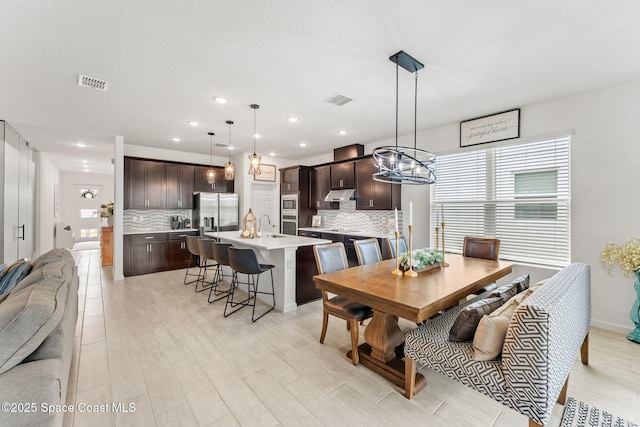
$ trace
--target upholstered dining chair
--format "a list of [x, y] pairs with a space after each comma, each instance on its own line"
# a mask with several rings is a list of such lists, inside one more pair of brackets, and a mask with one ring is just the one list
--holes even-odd
[[[359, 331], [358, 326], [358, 322], [371, 317], [372, 313], [371, 308], [345, 298], [340, 296], [335, 296], [329, 299], [327, 291], [322, 290], [323, 308], [323, 322], [320, 343], [324, 343], [328, 322], [328, 317], [330, 314], [347, 321], [347, 328], [351, 333], [352, 355], [351, 354], [352, 362], [355, 366], [359, 363], [358, 346]], [[345, 269], [349, 267], [345, 249], [342, 242], [322, 245], [317, 245], [313, 247], [317, 267], [319, 274], [325, 274]]]
[[[467, 257], [492, 260], [498, 260], [500, 244], [500, 240], [493, 238], [482, 238], [465, 236], [463, 246], [463, 256]], [[496, 283], [492, 283], [484, 287], [482, 292], [490, 291], [496, 288]]]
[[382, 260], [381, 250], [377, 238], [370, 238], [369, 239], [357, 240], [354, 241], [354, 245], [357, 258], [359, 265], [364, 265], [379, 262]]
[[[395, 237], [385, 237], [386, 242], [388, 251], [390, 258], [396, 258], [396, 241]], [[398, 241], [398, 250], [401, 254], [408, 251], [408, 246], [404, 237], [405, 236], [399, 236]]]

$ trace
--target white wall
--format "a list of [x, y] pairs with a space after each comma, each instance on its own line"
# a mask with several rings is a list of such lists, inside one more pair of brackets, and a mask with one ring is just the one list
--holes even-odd
[[54, 226], [59, 220], [54, 214], [54, 187], [60, 184], [60, 172], [49, 159], [47, 153], [38, 152], [37, 170], [36, 179], [36, 233], [35, 252], [36, 256], [44, 253], [54, 248]]
[[[601, 253], [603, 245], [610, 241], [622, 243], [631, 237], [640, 237], [638, 185], [639, 181], [635, 167], [640, 157], [640, 145], [637, 134], [637, 114], [640, 109], [640, 81], [526, 106], [521, 106], [521, 141], [535, 140], [544, 137], [564, 135], [572, 131], [571, 153], [572, 195], [571, 207], [572, 261], [591, 264], [592, 278], [592, 325], [627, 333], [633, 327], [628, 314], [635, 297], [632, 277], [623, 278], [618, 271], [611, 277], [601, 268]], [[459, 151], [459, 122], [418, 133], [418, 146], [437, 154]], [[407, 201], [412, 199], [416, 210], [416, 200], [428, 199], [428, 189], [414, 186], [403, 186], [402, 196], [406, 222]], [[522, 266], [518, 266], [513, 275], [531, 271], [534, 279], [541, 278], [545, 273], [544, 269]], [[373, 148], [380, 145], [392, 145], [396, 142], [388, 140], [367, 145], [365, 152], [370, 153]], [[414, 211], [415, 227], [430, 228], [425, 219], [419, 225]], [[409, 136], [404, 136], [399, 145], [409, 144]], [[554, 274], [554, 270], [548, 270], [548, 275]]]

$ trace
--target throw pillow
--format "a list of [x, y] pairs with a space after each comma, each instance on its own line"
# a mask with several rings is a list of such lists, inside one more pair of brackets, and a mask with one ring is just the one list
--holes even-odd
[[19, 263], [17, 262], [13, 264], [4, 276], [0, 280], [0, 294], [11, 292], [20, 280], [21, 280], [28, 275], [31, 269], [31, 265], [28, 261], [24, 261]]
[[472, 341], [478, 324], [483, 316], [492, 312], [498, 308], [504, 301], [500, 298], [486, 298], [473, 303], [461, 310], [454, 322], [450, 330], [449, 337], [449, 341], [454, 342]]
[[488, 315], [483, 316], [478, 325], [473, 339], [474, 355], [474, 360], [485, 361], [492, 360], [496, 358], [501, 354], [510, 320], [518, 305], [532, 294], [538, 288], [544, 284], [544, 280], [526, 290], [515, 295], [503, 305]]
[[489, 294], [487, 298], [499, 297], [503, 298], [504, 302], [508, 300], [517, 294], [529, 288], [530, 279], [528, 274], [526, 274], [517, 278], [510, 283], [502, 286], [496, 289]]
[[0, 374], [19, 364], [25, 358], [39, 347], [55, 328], [63, 317], [68, 286], [68, 282], [60, 278], [48, 278], [17, 292], [12, 292], [9, 296], [0, 306], [0, 348]]
[[0, 264], [0, 279], [6, 274], [7, 270], [7, 266], [6, 264], [2, 264], [1, 266]]

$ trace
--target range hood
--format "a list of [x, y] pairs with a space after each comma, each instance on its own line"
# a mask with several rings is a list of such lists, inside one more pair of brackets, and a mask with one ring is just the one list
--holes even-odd
[[355, 198], [353, 197], [355, 190], [353, 189], [345, 189], [343, 190], [331, 190], [324, 199], [324, 201], [331, 202], [337, 202], [350, 200]]

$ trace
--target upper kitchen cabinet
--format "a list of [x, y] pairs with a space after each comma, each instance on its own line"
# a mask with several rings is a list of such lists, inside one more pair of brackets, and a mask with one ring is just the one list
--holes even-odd
[[216, 171], [215, 182], [211, 184], [207, 182], [207, 171], [211, 168], [208, 166], [194, 166], [194, 192], [234, 193], [234, 180], [225, 180], [224, 175], [224, 168], [215, 166], [212, 168]]
[[190, 165], [182, 164], [167, 163], [166, 168], [167, 168], [166, 199], [166, 209], [176, 208], [191, 209], [192, 205], [194, 184], [194, 166]]
[[291, 168], [281, 169], [281, 179], [280, 190], [281, 194], [297, 194], [300, 189], [300, 168], [296, 166]]
[[396, 208], [401, 209], [401, 185], [395, 184], [384, 183], [373, 180], [372, 175], [379, 170], [375, 167], [375, 162], [372, 157], [368, 157], [355, 162], [356, 178], [356, 210], [390, 210]]
[[167, 170], [166, 163], [154, 161], [130, 158], [125, 158], [124, 191], [124, 209], [164, 209], [166, 197], [166, 176]]
[[330, 165], [313, 168], [310, 172], [310, 207], [314, 209], [339, 209], [339, 202], [332, 202], [324, 201], [325, 196], [327, 195], [331, 188], [331, 184]]
[[355, 184], [354, 173], [354, 162], [344, 162], [342, 163], [335, 163], [330, 166], [331, 182], [331, 189], [353, 189]]

